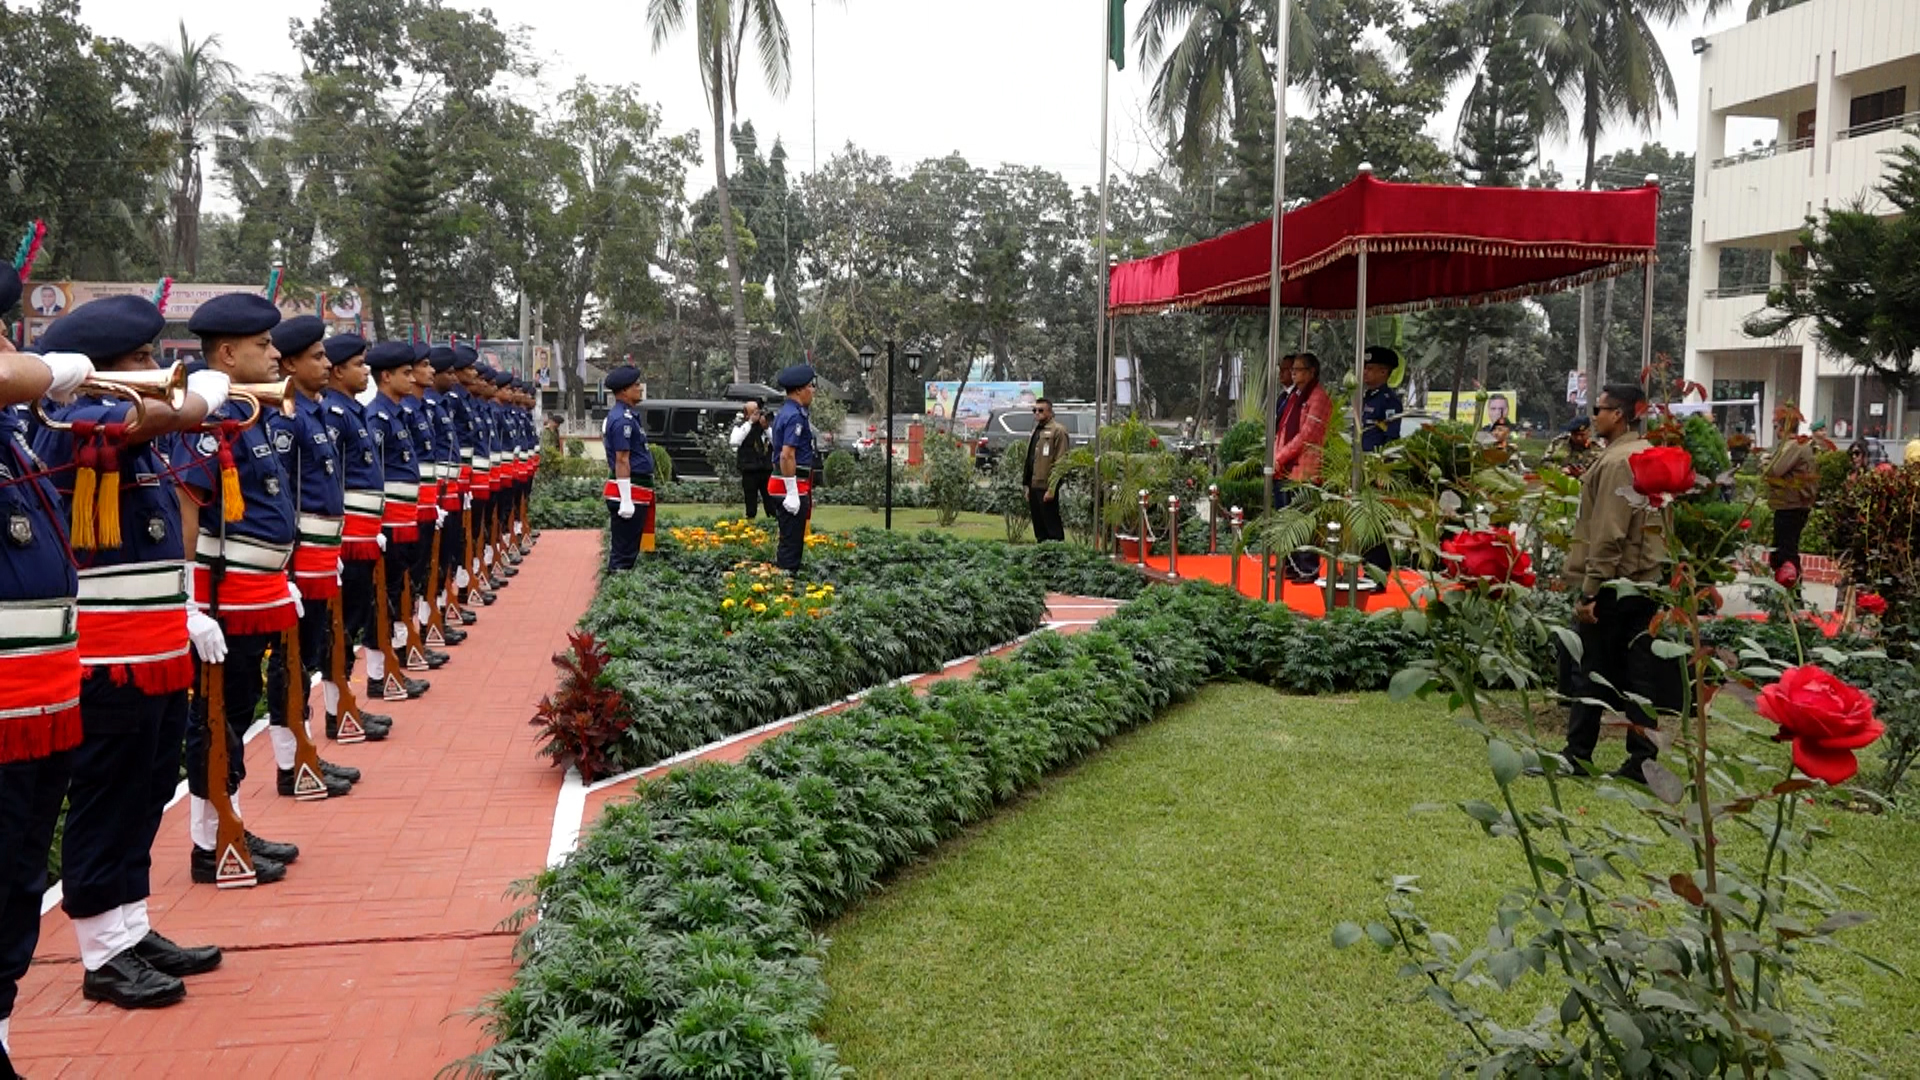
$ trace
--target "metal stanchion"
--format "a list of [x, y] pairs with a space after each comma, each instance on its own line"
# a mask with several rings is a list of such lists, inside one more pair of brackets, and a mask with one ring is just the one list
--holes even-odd
[[1178, 515], [1179, 507], [1178, 495], [1171, 494], [1167, 497], [1168, 513], [1169, 553], [1169, 578], [1178, 578], [1177, 566], [1179, 535]]
[[1148, 516], [1149, 506], [1149, 493], [1145, 488], [1138, 491], [1138, 499], [1141, 515], [1141, 521], [1138, 545], [1138, 556], [1139, 566], [1144, 570], [1148, 565], [1148, 549], [1151, 542], [1150, 524]]
[[1329, 522], [1327, 528], [1327, 549], [1329, 553], [1324, 574], [1325, 588], [1325, 608], [1330, 613], [1336, 606], [1338, 584], [1343, 580], [1342, 575], [1344, 568], [1339, 559], [1341, 526], [1339, 522]]
[[1239, 576], [1241, 563], [1244, 557], [1242, 532], [1244, 524], [1243, 508], [1236, 506], [1230, 509], [1230, 527], [1234, 541], [1230, 570], [1230, 583], [1233, 590], [1239, 593]]
[[1210, 484], [1208, 490], [1208, 514], [1209, 528], [1208, 555], [1217, 555], [1217, 536], [1219, 515], [1221, 511], [1217, 484]]

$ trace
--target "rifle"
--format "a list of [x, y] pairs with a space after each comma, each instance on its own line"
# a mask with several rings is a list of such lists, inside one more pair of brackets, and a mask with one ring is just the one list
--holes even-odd
[[366, 738], [360, 717], [360, 706], [350, 687], [351, 654], [348, 649], [344, 625], [344, 592], [328, 600], [332, 623], [332, 650], [329, 676], [338, 693], [336, 742], [344, 745], [363, 742]]
[[375, 633], [384, 659], [386, 674], [382, 688], [383, 699], [389, 701], [404, 701], [408, 696], [399, 674], [403, 668], [393, 644], [394, 619], [390, 607], [386, 565], [384, 555], [375, 565], [376, 621]]
[[288, 680], [287, 725], [296, 738], [296, 757], [294, 791], [296, 800], [306, 801], [328, 798], [328, 792], [321, 774], [317, 752], [307, 730], [305, 713], [311, 690], [302, 661], [300, 645], [300, 626], [297, 622], [283, 632], [284, 665]]
[[427, 581], [422, 595], [427, 604], [425, 643], [429, 646], [442, 647], [446, 645], [444, 634], [444, 613], [438, 601], [440, 590], [440, 557], [444, 534], [441, 529], [435, 528], [427, 541], [431, 546]]
[[[428, 670], [430, 666], [427, 661], [422, 648], [418, 626], [414, 611], [408, 611], [402, 616], [407, 638], [407, 651], [405, 664], [406, 670], [419, 671]], [[415, 603], [411, 588], [410, 571], [402, 571], [402, 604], [411, 606]]]
[[[251, 852], [247, 844], [244, 823], [235, 811], [228, 787], [229, 762], [224, 691], [224, 663], [202, 663], [200, 691], [206, 703], [209, 738], [207, 781], [210, 802], [215, 809], [217, 818], [215, 852], [217, 888], [251, 887], [257, 883]], [[217, 620], [219, 613], [219, 593], [224, 577], [225, 560], [224, 547], [227, 536], [226, 507], [223, 496], [218, 532], [220, 555], [209, 567], [209, 595], [206, 599], [210, 615]]]

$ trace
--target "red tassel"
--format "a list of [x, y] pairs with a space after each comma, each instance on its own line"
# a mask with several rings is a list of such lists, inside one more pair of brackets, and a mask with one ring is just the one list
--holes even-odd
[[218, 614], [218, 620], [226, 635], [279, 633], [298, 623], [298, 617], [290, 599], [286, 604], [263, 610], [236, 611], [221, 609]]
[[121, 664], [87, 668], [88, 672], [104, 670], [115, 686], [133, 685], [146, 696], [162, 696], [192, 688], [195, 670], [193, 656], [189, 653], [168, 660], [136, 665]]
[[383, 555], [376, 541], [345, 541], [342, 545], [342, 553], [345, 561], [368, 562], [378, 561]]
[[48, 715], [17, 717], [0, 720], [0, 765], [35, 760], [79, 745], [82, 737], [80, 710], [77, 706]]

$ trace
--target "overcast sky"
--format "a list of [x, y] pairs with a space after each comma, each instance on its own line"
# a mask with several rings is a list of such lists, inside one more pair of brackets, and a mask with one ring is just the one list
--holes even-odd
[[[751, 71], [741, 81], [741, 114], [755, 123], [766, 147], [775, 133], [783, 139], [793, 162], [803, 170], [850, 141], [901, 166], [956, 150], [979, 167], [1011, 163], [1055, 169], [1076, 185], [1094, 185], [1099, 161], [1099, 82], [1106, 0], [781, 0], [792, 38], [793, 87], [784, 100], [775, 100]], [[685, 31], [658, 54], [650, 48], [643, 0], [499, 0], [489, 6], [502, 26], [522, 27], [545, 68], [543, 101], [577, 78], [638, 84], [644, 97], [661, 104], [669, 131], [700, 130], [703, 147], [712, 141], [690, 42]], [[191, 6], [140, 0], [82, 0], [82, 15], [94, 30], [139, 44], [175, 40], [182, 15], [194, 37], [219, 33], [224, 55], [252, 74], [298, 71], [298, 57], [287, 36], [290, 15], [319, 9], [247, 0], [196, 0]], [[1149, 167], [1156, 156], [1145, 116], [1146, 76], [1135, 55], [1112, 83], [1113, 166], [1125, 172]], [[1652, 135], [1676, 149], [1695, 150], [1697, 66], [1688, 42], [1704, 30], [1697, 16], [1667, 30], [1661, 39], [1675, 74], [1680, 106]], [[1582, 153], [1565, 145], [1548, 149], [1564, 175], [1578, 176]], [[1625, 127], [1610, 134], [1601, 151], [1637, 145], [1648, 135]], [[1435, 122], [1435, 135], [1450, 138], [1454, 109]], [[710, 167], [693, 178], [693, 194], [709, 186]], [[1128, 14], [1136, 18], [1145, 0], [1134, 0]], [[1723, 13], [1709, 30], [1735, 22]]]

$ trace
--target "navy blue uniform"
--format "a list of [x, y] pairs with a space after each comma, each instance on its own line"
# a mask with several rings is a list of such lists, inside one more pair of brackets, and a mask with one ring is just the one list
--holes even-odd
[[381, 556], [377, 543], [384, 504], [384, 469], [380, 450], [368, 433], [363, 406], [349, 395], [330, 389], [322, 393], [323, 419], [333, 436], [341, 464], [345, 516], [342, 555], [341, 605], [345, 639], [349, 648], [359, 643], [377, 646], [368, 633], [373, 624], [373, 567]]
[[[1375, 452], [1398, 440], [1401, 434], [1401, 414], [1404, 410], [1400, 393], [1387, 385], [1367, 390], [1362, 403], [1362, 422], [1361, 445], [1363, 452]], [[1365, 560], [1372, 566], [1386, 571], [1392, 565], [1390, 548], [1384, 543], [1367, 550]]]
[[419, 541], [418, 505], [422, 486], [420, 462], [416, 454], [413, 425], [402, 404], [380, 393], [366, 408], [367, 433], [380, 450], [384, 471], [385, 503], [382, 523], [389, 543], [385, 554], [389, 611], [396, 620], [403, 618], [402, 575], [411, 571]]
[[615, 400], [611, 404], [603, 431], [603, 442], [609, 465], [609, 481], [605, 486], [609, 515], [610, 537], [608, 555], [608, 571], [613, 572], [630, 569], [637, 560], [646, 517], [652, 510], [651, 505], [638, 505], [632, 518], [622, 519], [618, 514], [619, 502], [614, 479], [614, 454], [627, 452], [631, 487], [649, 491], [652, 486], [653, 461], [639, 417], [625, 403]]
[[798, 571], [803, 561], [806, 529], [812, 508], [811, 488], [817, 453], [808, 411], [791, 397], [777, 413], [771, 428], [771, 464], [775, 473], [770, 485], [782, 485], [780, 461], [784, 448], [793, 448], [795, 457], [795, 482], [800, 488], [800, 507], [797, 514], [788, 514], [783, 505], [785, 491], [773, 487], [779, 530], [776, 566], [790, 572]]
[[[326, 406], [319, 400], [299, 397], [292, 418], [277, 413], [269, 417], [275, 447], [294, 485], [298, 511], [298, 538], [293, 560], [293, 579], [303, 596], [304, 613], [299, 622], [300, 660], [305, 672], [327, 672], [330, 663], [332, 642], [330, 601], [340, 590], [342, 579], [341, 552], [344, 512], [343, 466], [333, 427], [328, 424]], [[272, 725], [286, 727], [289, 684], [284, 649], [274, 649], [268, 667], [268, 711]]]
[[26, 442], [19, 412], [0, 408], [0, 566], [0, 601], [26, 606], [8, 613], [10, 641], [0, 648], [0, 700], [6, 711], [33, 709], [34, 715], [0, 717], [7, 730], [0, 752], [12, 760], [0, 765], [0, 1018], [11, 1016], [19, 979], [28, 969], [39, 936], [41, 899], [47, 886], [46, 867], [54, 828], [67, 788], [73, 748], [81, 737], [79, 654], [74, 642], [76, 576], [67, 551], [58, 495], [45, 479], [20, 482], [43, 469]]

